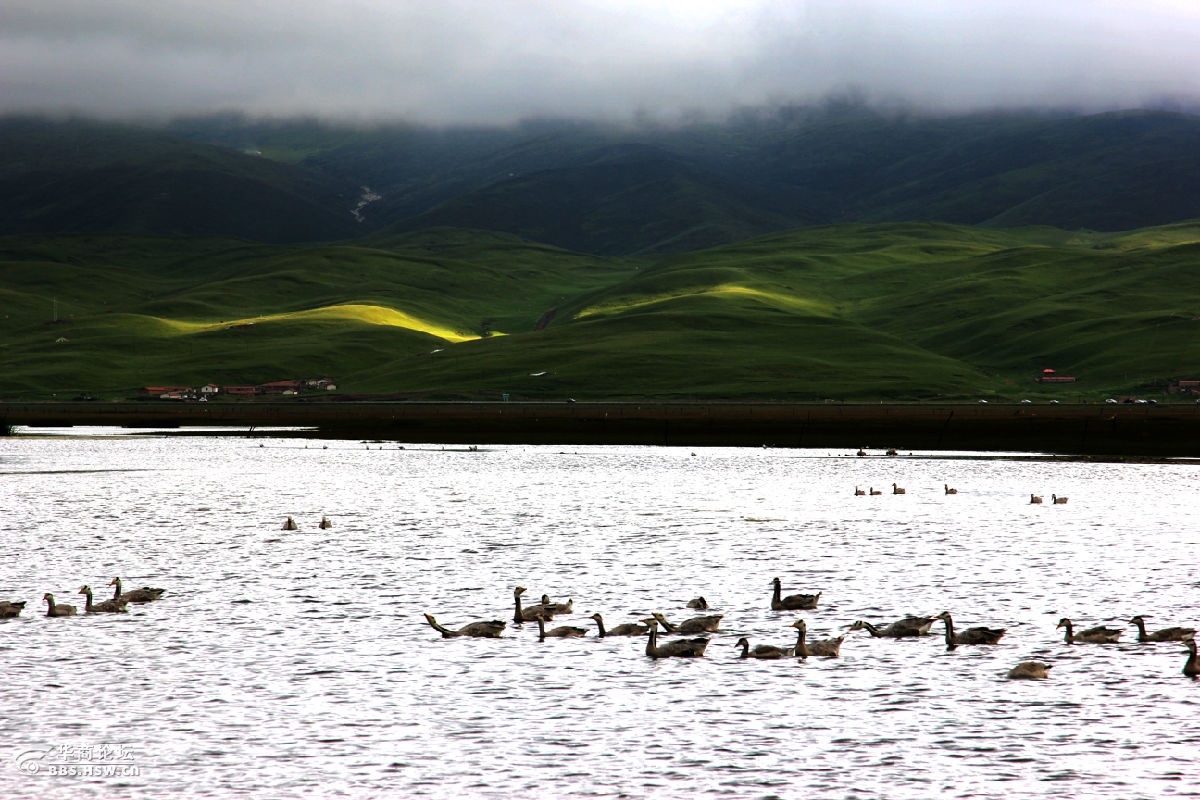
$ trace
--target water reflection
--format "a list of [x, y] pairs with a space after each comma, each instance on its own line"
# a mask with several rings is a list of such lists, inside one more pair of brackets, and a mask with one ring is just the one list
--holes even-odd
[[[1184, 656], [1179, 643], [1138, 645], [1129, 617], [1144, 613], [1151, 628], [1200, 622], [1199, 557], [1189, 525], [1196, 466], [946, 457], [861, 458], [826, 451], [535, 447], [445, 448], [271, 438], [104, 437], [0, 440], [0, 597], [30, 601], [21, 618], [0, 621], [8, 677], [0, 685], [0, 722], [10, 734], [0, 773], [3, 796], [345, 796], [820, 797], [886, 798], [1047, 796], [1130, 797], [1187, 794], [1199, 736], [1193, 733], [1199, 686], [1180, 674]], [[1000, 645], [947, 651], [939, 635], [906, 641], [849, 634], [837, 659], [741, 661], [734, 642], [790, 644], [799, 615], [814, 639], [839, 634], [856, 618], [879, 621], [951, 610], [958, 626], [1007, 627]], [[597, 638], [588, 615], [600, 611], [610, 627], [660, 611], [673, 620], [698, 614], [684, 604], [701, 593], [724, 618], [703, 659], [646, 659], [642, 638]], [[32, 747], [128, 744], [144, 767], [138, 777], [114, 779], [21, 774], [11, 759]], [[35, 600], [48, 590], [75, 604], [80, 584], [104, 585], [117, 574], [132, 586], [164, 586], [165, 599], [120, 614], [48, 620]], [[587, 638], [538, 642], [536, 625], [512, 623], [512, 588], [575, 600], [574, 612], [553, 622], [589, 628]], [[1066, 645], [1054, 625], [1060, 617], [1127, 628], [1121, 645]], [[508, 619], [504, 639], [442, 639], [424, 622], [423, 611], [452, 628], [477, 619]], [[788, 593], [822, 591], [817, 611], [771, 612], [771, 579], [778, 575]], [[1030, 658], [1055, 665], [1047, 682], [1004, 681], [1008, 668]], [[905, 485], [906, 495], [854, 496], [854, 486], [890, 487]], [[1070, 495], [1067, 506], [1030, 506], [1029, 493]], [[301, 529], [279, 530], [289, 514]]]

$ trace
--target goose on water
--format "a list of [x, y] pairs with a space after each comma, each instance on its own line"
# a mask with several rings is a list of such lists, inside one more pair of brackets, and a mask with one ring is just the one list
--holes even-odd
[[770, 581], [773, 589], [770, 605], [772, 610], [816, 610], [821, 593], [813, 594], [794, 594], [782, 598], [781, 580], [777, 577]]
[[902, 638], [923, 636], [928, 634], [935, 619], [934, 617], [924, 617], [910, 616], [884, 626], [879, 627], [862, 620], [856, 620], [849, 628], [849, 632], [860, 630], [866, 630], [872, 637], [881, 638]]
[[26, 601], [0, 601], [0, 618], [13, 618], [18, 616], [26, 605]]
[[150, 602], [159, 599], [166, 590], [159, 588], [143, 587], [122, 593], [122, 580], [118, 577], [114, 577], [109, 585], [115, 587], [113, 600], [119, 601], [138, 603]]
[[1072, 619], [1062, 618], [1055, 628], [1065, 628], [1065, 640], [1066, 644], [1083, 643], [1095, 643], [1099, 644], [1118, 643], [1123, 630], [1097, 626], [1075, 634]]
[[742, 651], [738, 658], [745, 659], [776, 660], [793, 655], [795, 649], [766, 644], [758, 644], [751, 651], [749, 641], [746, 637], [742, 637], [735, 643], [734, 647], [741, 647]]
[[944, 484], [944, 493], [947, 495], [955, 495], [959, 492], [956, 488], [952, 488], [947, 485], [949, 484]]
[[293, 531], [298, 529], [297, 524], [292, 516], [288, 516], [285, 521], [281, 529], [286, 530]]
[[643, 620], [649, 627], [649, 632], [645, 652], [648, 657], [655, 659], [669, 657], [703, 657], [710, 639], [702, 637], [672, 640], [662, 645], [657, 644], [658, 619], [653, 618]]
[[1193, 636], [1196, 632], [1194, 628], [1178, 627], [1168, 627], [1148, 634], [1145, 628], [1144, 615], [1137, 615], [1130, 619], [1129, 624], [1138, 626], [1138, 643], [1173, 641], [1182, 641]]
[[703, 610], [707, 610], [709, 606], [708, 602], [704, 596], [699, 596], [690, 600], [689, 600], [685, 607], [689, 608]]
[[1063, 496], [1057, 496], [1056, 494], [1052, 494], [1052, 500], [1053, 504], [1065, 504], [1068, 502], [1068, 498]]
[[126, 601], [112, 599], [98, 603], [94, 603], [93, 598], [93, 592], [90, 586], [84, 584], [77, 593], [86, 595], [86, 611], [91, 613], [106, 612], [126, 612]]
[[606, 628], [602, 617], [600, 613], [593, 613], [590, 618], [596, 622], [598, 627], [598, 637], [603, 638], [610, 636], [636, 636], [645, 635], [649, 630], [649, 626], [644, 624], [635, 622], [629, 623], [622, 623], [610, 629]]
[[506, 622], [499, 620], [477, 621], [468, 624], [456, 630], [449, 629], [439, 624], [432, 614], [425, 613], [424, 616], [427, 622], [445, 638], [465, 637], [500, 638], [506, 626]]
[[540, 615], [544, 615], [548, 618], [552, 617], [554, 613], [552, 610], [546, 609], [539, 604], [527, 607], [523, 607], [521, 597], [528, 590], [522, 586], [517, 586], [514, 590], [514, 596], [515, 608], [513, 622], [520, 623], [527, 621], [533, 621]]
[[56, 604], [53, 595], [49, 593], [45, 593], [42, 598], [47, 602], [47, 617], [55, 617], [76, 615], [77, 611], [76, 607], [68, 604]]
[[944, 611], [934, 619], [943, 620], [945, 627], [945, 639], [948, 651], [960, 645], [992, 645], [998, 643], [1005, 633], [1007, 629], [995, 629], [982, 626], [969, 628], [956, 632], [950, 612]]
[[1018, 664], [1009, 671], [1006, 676], [1009, 679], [1043, 680], [1049, 678], [1048, 670], [1051, 669], [1051, 665], [1036, 661], [1026, 661]]
[[882, 490], [877, 490], [872, 487], [870, 487], [869, 491], [869, 495], [874, 496], [878, 495], [882, 495]]
[[551, 602], [549, 595], [542, 594], [539, 605], [545, 612], [552, 614], [564, 614], [571, 613], [573, 609], [573, 598], [564, 603]]
[[547, 638], [568, 638], [581, 637], [585, 636], [587, 632], [584, 628], [573, 626], [560, 626], [547, 630], [545, 626], [545, 620], [548, 618], [544, 615], [538, 615], [535, 618], [539, 631], [539, 641], [543, 641]]
[[796, 628], [798, 633], [797, 645], [793, 648], [795, 656], [804, 658], [811, 656], [829, 657], [834, 658], [839, 656], [841, 646], [846, 636], [841, 636], [810, 641], [806, 639], [807, 629], [805, 620], [801, 619], [792, 623], [792, 627]]
[[854, 492], [855, 496], [866, 496], [866, 491], [861, 489], [860, 487], [856, 486]]
[[1030, 504], [1042, 504], [1043, 500], [1042, 496], [1035, 495], [1031, 494], [1030, 497]]
[[1194, 637], [1189, 637], [1183, 640], [1189, 654], [1182, 671], [1185, 676], [1192, 677], [1200, 676], [1200, 661], [1197, 654], [1197, 646]]
[[897, 495], [906, 494], [906, 489], [900, 487], [895, 483], [893, 483], [893, 494]]
[[723, 615], [709, 615], [690, 618], [676, 625], [667, 621], [665, 617], [659, 612], [652, 612], [652, 616], [661, 624], [666, 632], [672, 634], [679, 633], [683, 634], [705, 632], [718, 632], [718, 627]]

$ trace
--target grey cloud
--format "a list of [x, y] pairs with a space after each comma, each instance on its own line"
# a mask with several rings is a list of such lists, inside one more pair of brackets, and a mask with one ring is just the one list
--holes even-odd
[[973, 0], [969, 3], [945, 0], [744, 0], [661, 0], [650, 4], [627, 0], [189, 0], [0, 0], [0, 111], [80, 112], [99, 116], [164, 115], [238, 109], [253, 114], [404, 118], [433, 122], [507, 122], [524, 116], [553, 115], [627, 118], [640, 110], [664, 115], [783, 101], [804, 101], [853, 86], [871, 96], [945, 109], [1066, 104], [1084, 108], [1127, 107], [1166, 98], [1193, 99], [1200, 82], [1200, 10], [1192, 2], [1095, 0]]

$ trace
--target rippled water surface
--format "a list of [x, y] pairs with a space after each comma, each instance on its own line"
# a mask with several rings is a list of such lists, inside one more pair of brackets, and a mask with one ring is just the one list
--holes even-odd
[[[826, 798], [1198, 797], [1200, 684], [1184, 677], [1181, 644], [1138, 644], [1128, 617], [1144, 613], [1153, 627], [1200, 623], [1197, 465], [1191, 463], [1121, 464], [922, 453], [894, 456], [769, 449], [493, 447], [463, 448], [281, 438], [132, 436], [96, 430], [101, 435], [0, 438], [0, 598], [29, 602], [20, 618], [1, 620], [0, 797], [793, 797]], [[946, 650], [940, 636], [894, 642], [851, 632], [838, 659], [739, 661], [734, 642], [792, 644], [791, 621], [803, 615], [813, 637], [831, 636], [859, 618], [882, 622], [945, 610], [959, 624], [1008, 628], [1000, 645]], [[675, 621], [694, 615], [684, 603], [702, 594], [724, 618], [703, 659], [648, 659], [640, 638], [597, 638], [589, 614], [601, 611], [609, 627], [659, 611]], [[81, 606], [83, 582], [107, 597], [115, 574], [131, 586], [166, 587], [165, 598], [123, 614], [47, 619], [41, 594]], [[511, 623], [513, 587], [574, 601], [574, 611], [550, 623], [588, 627], [587, 638], [538, 641], [536, 625]], [[1066, 645], [1054, 626], [1062, 616], [1127, 628], [1119, 646]], [[480, 618], [509, 620], [503, 639], [443, 639], [422, 620], [427, 611], [452, 628]], [[771, 612], [769, 580], [778, 575], [787, 593], [822, 591], [820, 609], [806, 612]], [[1006, 681], [1008, 668], [1030, 658], [1054, 665], [1048, 682]], [[854, 486], [888, 488], [881, 496], [854, 497]], [[125, 774], [82, 776], [107, 764]], [[290, 514], [301, 530], [279, 530]]]

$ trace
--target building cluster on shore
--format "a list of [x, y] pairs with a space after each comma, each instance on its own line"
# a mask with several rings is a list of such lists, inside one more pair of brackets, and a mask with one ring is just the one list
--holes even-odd
[[155, 386], [141, 387], [140, 397], [168, 400], [206, 400], [216, 395], [239, 396], [260, 396], [264, 395], [295, 396], [307, 392], [335, 391], [338, 385], [330, 378], [307, 378], [274, 381], [250, 385], [222, 385], [208, 383], [198, 387], [188, 386]]

